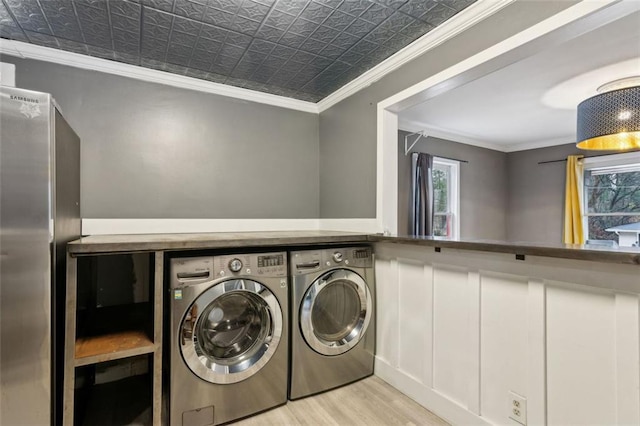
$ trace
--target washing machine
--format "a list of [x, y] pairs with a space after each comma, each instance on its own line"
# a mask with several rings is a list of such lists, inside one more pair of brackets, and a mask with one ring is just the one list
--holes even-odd
[[286, 251], [277, 253], [220, 255], [170, 259], [170, 321], [170, 343], [168, 392], [169, 424], [173, 426], [200, 426], [221, 424], [284, 404], [287, 400], [288, 372], [288, 275]]
[[375, 291], [372, 247], [365, 246], [290, 252], [291, 287], [291, 357], [289, 398], [293, 400], [341, 386], [372, 375], [374, 370], [375, 332]]

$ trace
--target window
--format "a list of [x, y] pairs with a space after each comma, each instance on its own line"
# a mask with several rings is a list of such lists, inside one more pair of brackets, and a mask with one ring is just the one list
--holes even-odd
[[605, 240], [614, 241], [621, 246], [637, 246], [640, 232], [640, 153], [619, 154], [588, 158], [583, 159], [584, 171], [583, 221], [586, 240]]
[[434, 236], [452, 238], [459, 238], [459, 163], [458, 161], [434, 157], [433, 164], [434, 209]]

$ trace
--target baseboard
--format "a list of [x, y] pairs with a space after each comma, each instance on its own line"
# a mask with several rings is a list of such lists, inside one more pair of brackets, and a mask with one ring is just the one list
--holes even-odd
[[485, 419], [469, 411], [464, 407], [444, 396], [435, 390], [426, 386], [422, 383], [398, 369], [390, 365], [386, 360], [376, 357], [375, 364], [375, 375], [386, 382], [424, 407], [453, 425], [476, 425], [489, 426], [492, 424]]

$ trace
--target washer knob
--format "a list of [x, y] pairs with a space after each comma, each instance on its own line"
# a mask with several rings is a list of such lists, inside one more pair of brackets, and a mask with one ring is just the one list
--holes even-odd
[[228, 266], [231, 271], [235, 273], [239, 272], [242, 269], [243, 265], [240, 259], [236, 258], [234, 258], [229, 262]]
[[343, 254], [340, 252], [335, 252], [333, 255], [333, 259], [336, 263], [340, 263], [343, 259]]

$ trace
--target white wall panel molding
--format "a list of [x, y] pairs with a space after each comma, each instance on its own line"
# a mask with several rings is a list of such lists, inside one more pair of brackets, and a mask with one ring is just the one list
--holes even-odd
[[467, 292], [468, 328], [468, 344], [469, 346], [467, 354], [469, 367], [469, 375], [467, 401], [467, 407], [473, 414], [481, 415], [480, 401], [481, 397], [481, 314], [481, 280], [479, 271], [470, 270], [467, 274], [467, 282], [468, 288]]
[[547, 424], [546, 413], [547, 385], [546, 380], [547, 376], [546, 365], [546, 286], [544, 281], [529, 278], [527, 293], [527, 386], [526, 390], [528, 411], [528, 424], [534, 426], [542, 426]]
[[470, 378], [476, 373], [471, 371], [471, 365], [469, 361], [470, 341], [469, 337], [468, 308], [468, 276], [467, 269], [455, 266], [438, 263], [433, 265], [434, 271], [433, 281], [434, 293], [433, 313], [434, 317], [433, 350], [433, 388], [440, 393], [464, 407], [468, 407], [469, 401], [469, 388]]
[[552, 425], [582, 424], [605, 425], [616, 425], [617, 421], [615, 316], [615, 295], [613, 291], [578, 285], [571, 283], [548, 281], [547, 289], [547, 422]]
[[640, 332], [639, 299], [637, 294], [615, 293], [615, 336], [616, 372], [616, 411], [618, 424], [640, 424]]
[[398, 295], [398, 306], [403, 307], [398, 312], [398, 321], [401, 325], [398, 329], [398, 340], [402, 343], [398, 347], [398, 366], [401, 371], [417, 380], [423, 380], [428, 375], [427, 370], [431, 370], [431, 362], [428, 358], [432, 358], [430, 334], [426, 329], [432, 321], [432, 306], [427, 304], [428, 299], [432, 299], [432, 295], [427, 294], [433, 290], [429, 288], [425, 274], [425, 265], [420, 261], [399, 258], [397, 263], [398, 283], [397, 289]]
[[619, 425], [640, 424], [640, 269], [636, 266], [526, 256], [524, 261], [516, 260], [514, 255], [458, 250], [435, 252], [433, 248], [379, 242], [375, 246], [376, 256], [379, 338], [377, 343], [376, 374], [452, 424], [514, 424], [509, 418], [509, 391], [522, 395], [527, 400], [527, 425], [596, 424]]
[[[480, 272], [481, 294], [481, 327], [477, 337], [480, 342], [480, 362], [479, 367], [481, 380], [480, 385], [481, 392], [480, 401], [482, 417], [495, 424], [504, 424], [508, 411], [508, 392], [515, 392], [521, 395], [527, 395], [527, 378], [526, 371], [527, 349], [526, 322], [527, 279], [521, 276], [493, 271], [487, 271], [486, 269]], [[475, 381], [475, 375], [468, 380]]]
[[[527, 255], [524, 261], [516, 260], [514, 254], [494, 253], [466, 250], [461, 250], [442, 248], [440, 253], [436, 253], [433, 247], [421, 247], [413, 245], [377, 243], [376, 248], [376, 254], [391, 257], [399, 256], [409, 259], [420, 259], [428, 263], [436, 263], [483, 271], [490, 265], [491, 271], [543, 280], [560, 281], [607, 289], [614, 289], [621, 292], [634, 293], [640, 291], [640, 274], [636, 265], [591, 262], [580, 260], [553, 258]], [[617, 280], [611, 281], [611, 274], [615, 274]]]
[[[399, 325], [397, 320], [399, 315], [398, 308], [399, 307], [397, 281], [398, 274], [397, 260], [389, 260], [377, 259], [375, 264], [376, 280], [376, 336], [377, 356], [382, 359], [392, 367], [397, 369], [399, 364], [399, 359], [398, 337]], [[385, 313], [385, 316], [380, 315], [381, 311]]]
[[434, 284], [434, 268], [428, 264], [423, 264], [424, 278], [425, 295], [423, 308], [426, 312], [426, 320], [424, 324], [424, 337], [427, 345], [425, 349], [424, 358], [425, 365], [423, 382], [426, 387], [433, 388], [433, 347], [434, 325]]

